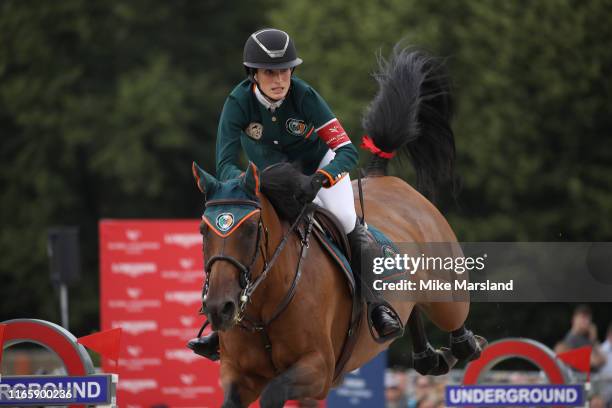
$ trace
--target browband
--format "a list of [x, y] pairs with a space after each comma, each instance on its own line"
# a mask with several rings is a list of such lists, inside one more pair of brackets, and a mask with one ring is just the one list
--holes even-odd
[[205, 203], [205, 209], [212, 206], [223, 205], [246, 205], [255, 207], [261, 210], [261, 207], [259, 203], [253, 200], [239, 199], [216, 199], [214, 200], [210, 200]]

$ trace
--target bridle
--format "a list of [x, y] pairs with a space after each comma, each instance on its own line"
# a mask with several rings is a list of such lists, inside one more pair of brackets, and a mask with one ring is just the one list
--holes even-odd
[[[267, 276], [281, 252], [287, 243], [292, 232], [303, 218], [307, 206], [304, 206], [291, 226], [285, 233], [269, 260], [267, 258], [269, 239], [268, 230], [264, 223], [261, 214], [261, 206], [257, 201], [244, 199], [217, 199], [206, 202], [205, 208], [222, 205], [236, 205], [253, 207], [259, 211], [259, 219], [257, 223], [257, 235], [253, 252], [250, 262], [246, 265], [234, 257], [222, 253], [211, 257], [206, 261], [205, 268], [206, 277], [202, 292], [202, 313], [206, 311], [206, 304], [212, 267], [217, 261], [225, 261], [236, 267], [240, 272], [239, 280], [241, 289], [239, 311], [235, 322], [240, 323], [243, 319], [246, 306], [256, 289]], [[306, 231], [302, 237], [302, 249], [296, 272], [299, 272], [302, 259], [304, 255], [304, 246], [308, 244], [308, 236], [312, 227], [312, 216], [310, 215]], [[259, 252], [263, 256], [263, 267], [261, 273], [253, 281], [252, 276], [252, 267], [256, 263]], [[288, 303], [293, 295], [299, 274], [297, 273], [291, 289], [283, 303]], [[265, 236], [264, 246], [259, 241]], [[284, 304], [279, 313], [287, 306]]]
[[[312, 207], [305, 204], [290, 227], [284, 234], [269, 260], [265, 258], [268, 251], [268, 230], [264, 224], [260, 205], [257, 201], [238, 199], [219, 199], [206, 202], [206, 208], [219, 205], [245, 205], [254, 207], [259, 210], [258, 231], [252, 258], [247, 266], [235, 258], [224, 254], [213, 255], [205, 264], [206, 280], [203, 288], [202, 305], [202, 313], [205, 313], [205, 306], [212, 266], [215, 262], [222, 261], [229, 262], [240, 270], [240, 284], [242, 289], [239, 308], [235, 321], [240, 328], [251, 332], [260, 334], [271, 365], [278, 374], [279, 370], [272, 357], [272, 343], [267, 332], [268, 326], [279, 317], [292, 301], [302, 274], [302, 265], [309, 249], [309, 239], [314, 223], [314, 218]], [[273, 313], [267, 319], [257, 320], [248, 316], [245, 312], [246, 306], [250, 301], [253, 294], [259, 285], [265, 280], [288, 241], [293, 231], [298, 234], [301, 246], [292, 282], [284, 296], [278, 303]], [[263, 259], [263, 267], [261, 273], [253, 281], [251, 270], [261, 251]], [[207, 320], [202, 326], [198, 334], [200, 338], [209, 321]], [[303, 231], [297, 228], [305, 216], [306, 220]], [[265, 236], [265, 245], [261, 245], [262, 236]]]

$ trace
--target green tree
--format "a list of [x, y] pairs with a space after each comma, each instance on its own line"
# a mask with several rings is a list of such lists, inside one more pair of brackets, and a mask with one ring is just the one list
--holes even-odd
[[[608, 1], [577, 2], [568, 0], [532, 2], [427, 2], [386, 0], [381, 2], [329, 0], [314, 7], [306, 0], [298, 0], [278, 8], [271, 14], [274, 24], [291, 32], [305, 61], [298, 71], [328, 99], [356, 143], [361, 133], [360, 116], [375, 92], [375, 83], [368, 75], [375, 67], [375, 53], [380, 49], [385, 57], [395, 42], [401, 39], [447, 58], [456, 104], [455, 130], [458, 156], [458, 170], [463, 186], [457, 205], [448, 199], [439, 203], [461, 241], [606, 241], [612, 236], [612, 141], [607, 135], [612, 127], [609, 113], [611, 82], [605, 75], [612, 65], [612, 55], [607, 48], [612, 40], [612, 9]], [[477, 304], [472, 307], [469, 325], [491, 339], [518, 333], [547, 341], [551, 345], [564, 333], [572, 305], [508, 304], [491, 305]], [[406, 363], [408, 349], [404, 340], [392, 348], [392, 361]], [[404, 162], [392, 165], [392, 173], [411, 181], [414, 173]], [[611, 317], [604, 304], [595, 308], [601, 326]], [[433, 332], [439, 342], [445, 342], [440, 332]]]
[[57, 300], [49, 282], [46, 251], [46, 229], [54, 224], [80, 225], [84, 278], [71, 292], [72, 326], [77, 333], [94, 329], [98, 320], [98, 294], [97, 223], [102, 218], [196, 217], [200, 209], [200, 197], [192, 181], [190, 162], [196, 158], [209, 172], [214, 170], [214, 142], [217, 119], [225, 96], [243, 74], [240, 64], [242, 42], [258, 23], [248, 9], [252, 2], [239, 1], [231, 9], [221, 2], [105, 1], [68, 0], [60, 2], [28, 1], [5, 1], [0, 4], [0, 116], [1, 150], [0, 179], [4, 188], [1, 204], [1, 249], [0, 320], [21, 315], [58, 321]]

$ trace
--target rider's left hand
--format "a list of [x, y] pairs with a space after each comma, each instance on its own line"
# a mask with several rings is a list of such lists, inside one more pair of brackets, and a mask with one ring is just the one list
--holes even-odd
[[304, 204], [312, 202], [323, 185], [326, 180], [326, 178], [323, 174], [319, 173], [314, 173], [313, 175], [305, 179], [301, 186], [300, 190], [300, 196], [297, 198]]

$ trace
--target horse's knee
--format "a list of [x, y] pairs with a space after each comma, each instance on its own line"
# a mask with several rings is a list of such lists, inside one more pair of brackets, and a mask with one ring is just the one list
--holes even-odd
[[324, 357], [317, 353], [308, 356], [300, 360], [290, 368], [275, 378], [266, 386], [261, 395], [260, 401], [261, 407], [282, 407], [285, 401], [306, 398], [320, 398], [324, 396], [329, 388], [330, 382], [328, 370]]

